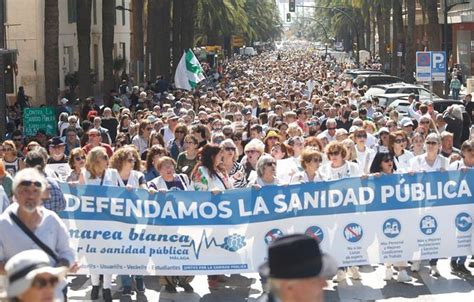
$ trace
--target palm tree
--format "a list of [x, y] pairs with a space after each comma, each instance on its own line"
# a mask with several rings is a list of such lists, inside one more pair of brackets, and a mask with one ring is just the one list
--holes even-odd
[[110, 90], [114, 89], [113, 64], [113, 57], [114, 35], [114, 25], [115, 5], [115, 0], [102, 0], [102, 41], [103, 63], [103, 69], [104, 79], [103, 83], [104, 101], [108, 106], [111, 106], [110, 94]]
[[136, 0], [132, 1], [133, 9], [132, 7], [133, 21], [133, 29], [132, 42], [131, 46], [132, 50], [134, 64], [132, 64], [135, 70], [138, 74], [137, 83], [143, 83], [144, 65], [144, 39], [143, 20], [144, 0]]
[[91, 30], [91, 16], [92, 0], [81, 0], [76, 2], [77, 20], [76, 24], [77, 28], [77, 34], [79, 58], [79, 68], [78, 72], [79, 92], [80, 97], [84, 99], [91, 95], [92, 89], [90, 71], [91, 59], [90, 52], [91, 38], [90, 34]]
[[413, 75], [415, 71], [416, 52], [415, 37], [415, 22], [416, 6], [416, 1], [406, 1], [407, 19], [407, 24], [406, 47], [406, 61], [405, 82], [412, 83], [414, 79]]
[[173, 52], [172, 51], [173, 61], [173, 65], [177, 65], [177, 63], [183, 53], [181, 40], [181, 36], [183, 29], [183, 13], [185, 5], [185, 0], [172, 0], [172, 30], [173, 42], [172, 46]]
[[44, 44], [44, 64], [45, 86], [46, 105], [51, 106], [56, 106], [57, 104], [59, 81], [59, 15], [58, 0], [45, 0], [44, 13], [45, 13], [44, 24], [44, 35], [45, 39]]
[[401, 46], [404, 37], [403, 30], [402, 9], [402, 5], [401, 0], [393, 0], [393, 25], [392, 48], [392, 74], [396, 75], [400, 75], [400, 67], [401, 63], [397, 53], [398, 52], [403, 50], [398, 46]]

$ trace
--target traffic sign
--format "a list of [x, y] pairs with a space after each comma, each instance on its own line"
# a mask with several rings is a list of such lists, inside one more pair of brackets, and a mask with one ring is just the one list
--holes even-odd
[[440, 81], [444, 81], [446, 72], [446, 53], [442, 51], [431, 51], [427, 52], [416, 52], [416, 77], [417, 81], [423, 82]]

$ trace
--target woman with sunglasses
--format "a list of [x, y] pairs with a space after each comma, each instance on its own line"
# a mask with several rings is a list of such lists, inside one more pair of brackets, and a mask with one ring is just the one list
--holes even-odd
[[256, 169], [257, 178], [249, 182], [248, 187], [253, 187], [258, 189], [264, 186], [274, 185], [278, 185], [280, 184], [279, 180], [276, 176], [276, 160], [267, 153], [259, 158]]
[[401, 131], [396, 131], [389, 134], [389, 143], [388, 147], [390, 154], [392, 154], [395, 163], [398, 168], [407, 170], [406, 169], [410, 164], [410, 160], [414, 157], [413, 153], [407, 150], [408, 142], [408, 138], [404, 130], [399, 130]]
[[263, 142], [257, 139], [253, 139], [246, 144], [244, 149], [245, 155], [240, 162], [243, 167], [245, 172], [245, 178], [247, 182], [251, 179], [256, 178], [256, 170], [258, 159], [264, 154], [264, 150], [265, 146], [264, 146]]
[[66, 180], [69, 183], [75, 183], [79, 182], [80, 175], [82, 170], [85, 166], [85, 161], [86, 157], [85, 152], [81, 149], [83, 148], [74, 148], [70, 153], [68, 162], [71, 169], [71, 171], [69, 175]]
[[[324, 181], [337, 180], [345, 178], [362, 176], [362, 174], [358, 164], [345, 160], [347, 153], [347, 148], [342, 142], [332, 141], [326, 147], [326, 151], [329, 161], [328, 163], [322, 165], [319, 170], [321, 177]], [[338, 270], [334, 282], [344, 282], [347, 277], [346, 272], [346, 268], [340, 267]], [[361, 280], [361, 275], [357, 266], [347, 268], [350, 275], [350, 277], [355, 280]]]
[[159, 173], [157, 167], [158, 160], [162, 157], [167, 155], [167, 153], [165, 149], [160, 145], [155, 145], [148, 149], [146, 153], [147, 153], [146, 162], [146, 167], [145, 178], [147, 182], [159, 176]]
[[[398, 166], [395, 162], [394, 156], [390, 153], [385, 152], [377, 153], [371, 165], [370, 169], [370, 173], [378, 177], [382, 175], [390, 175], [396, 173], [400, 173], [400, 169], [397, 169]], [[386, 270], [384, 280], [389, 281], [393, 279], [394, 272], [392, 266], [396, 267], [398, 272], [397, 279], [398, 282], [407, 282], [411, 281], [411, 277], [408, 274], [406, 270], [407, 264], [406, 262], [397, 262], [395, 263], [385, 263]]]
[[[95, 147], [87, 154], [86, 158], [85, 169], [80, 173], [79, 184], [87, 185], [110, 186], [119, 186], [121, 180], [118, 172], [116, 169], [108, 168], [109, 164], [109, 158], [105, 147]], [[104, 274], [102, 287], [103, 289], [102, 295], [104, 300], [108, 302], [112, 301], [111, 287], [112, 281], [112, 275]], [[96, 274], [91, 274], [91, 282], [93, 286], [91, 294], [91, 299], [94, 300], [98, 299], [100, 288], [100, 275]]]
[[198, 161], [197, 154], [198, 156], [198, 141], [194, 136], [190, 135], [186, 135], [184, 139], [184, 146], [185, 150], [178, 155], [177, 162], [177, 172], [186, 174], [189, 177], [195, 166]]
[[144, 119], [140, 122], [138, 130], [138, 135], [134, 136], [132, 140], [132, 144], [136, 146], [138, 151], [140, 155], [147, 150], [149, 138], [153, 130], [153, 127], [148, 120]]
[[[425, 148], [426, 152], [424, 154], [416, 156], [410, 160], [409, 173], [423, 172], [446, 171], [449, 167], [449, 160], [440, 154], [441, 143], [441, 139], [439, 134], [435, 133], [431, 133], [426, 137], [425, 144]], [[438, 259], [430, 259], [429, 263], [431, 270], [431, 274], [435, 277], [439, 277], [440, 273], [437, 267]], [[413, 261], [412, 264], [411, 270], [415, 272], [419, 271], [421, 261]]]
[[357, 161], [360, 170], [367, 174], [370, 172], [370, 167], [375, 156], [376, 152], [368, 147], [367, 144], [368, 134], [364, 128], [357, 128], [353, 133], [353, 139], [356, 145], [355, 145]]
[[296, 174], [291, 177], [290, 183], [294, 184], [314, 182], [322, 181], [322, 177], [318, 171], [322, 161], [322, 155], [318, 150], [311, 148], [305, 148], [302, 153], [300, 158], [301, 166], [304, 170], [304, 171]]
[[242, 142], [242, 134], [243, 133], [234, 131], [231, 138], [236, 146], [237, 147], [238, 161], [240, 162], [245, 155], [244, 150], [244, 146]]
[[184, 151], [185, 147], [185, 143], [184, 143], [186, 135], [188, 134], [188, 130], [186, 125], [181, 123], [175, 127], [174, 132], [174, 138], [171, 142], [170, 140], [168, 147], [167, 145], [167, 148], [171, 157], [175, 160], [177, 160], [179, 154]]
[[6, 171], [13, 177], [15, 176], [18, 171], [26, 167], [24, 163], [18, 156], [17, 150], [14, 142], [10, 140], [7, 140], [3, 142], [3, 150], [4, 152], [3, 159]]
[[[125, 187], [128, 189], [148, 189], [144, 175], [140, 172], [141, 164], [140, 158], [137, 150], [132, 146], [126, 146], [116, 150], [110, 160], [110, 164], [111, 168], [116, 169], [120, 176], [118, 180], [120, 187]], [[123, 290], [122, 294], [129, 297], [132, 293], [132, 276], [128, 275], [120, 275]], [[145, 290], [143, 276], [139, 276], [135, 276], [136, 287], [138, 292], [144, 292]]]
[[247, 183], [245, 176], [245, 172], [243, 167], [238, 161], [237, 147], [231, 139], [227, 139], [221, 142], [220, 147], [223, 151], [223, 168], [227, 171], [230, 180], [232, 184], [233, 188], [242, 188], [246, 187]]
[[5, 265], [6, 275], [9, 281], [6, 291], [0, 294], [0, 298], [9, 298], [5, 301], [18, 302], [49, 302], [58, 301], [56, 294], [60, 281], [64, 279], [69, 269], [64, 266], [54, 267], [51, 265], [49, 257], [44, 251], [36, 249], [37, 250], [25, 250], [12, 257]]

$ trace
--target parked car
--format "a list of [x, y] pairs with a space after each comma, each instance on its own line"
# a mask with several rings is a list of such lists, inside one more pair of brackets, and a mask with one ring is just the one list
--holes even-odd
[[440, 97], [433, 93], [429, 90], [421, 86], [417, 85], [410, 84], [404, 83], [396, 83], [394, 84], [387, 84], [375, 85], [369, 88], [364, 95], [364, 98], [368, 99], [377, 96], [391, 94], [408, 94], [406, 95], [413, 94], [417, 95], [422, 99], [429, 99], [432, 94], [433, 99], [440, 99]]
[[387, 111], [396, 110], [399, 112], [400, 116], [400, 118], [408, 116], [408, 109], [410, 105], [408, 101], [403, 99], [396, 99], [387, 107]]
[[368, 75], [360, 75], [355, 78], [353, 82], [357, 84], [360, 87], [367, 85], [369, 88], [375, 85], [386, 84], [399, 83], [403, 83], [402, 79], [397, 77], [383, 74], [370, 74]]
[[375, 97], [377, 97], [379, 101], [379, 106], [386, 108], [390, 106], [393, 102], [400, 99], [405, 99], [406, 101], [409, 95], [410, 94], [402, 93], [392, 93], [388, 94], [383, 94], [375, 96], [372, 97], [372, 100]]
[[438, 98], [440, 99], [433, 99], [433, 104], [434, 110], [438, 111], [440, 113], [444, 112], [449, 106], [454, 105], [462, 105], [464, 109], [464, 105], [463, 102], [459, 100], [448, 99], [444, 99]]
[[370, 70], [352, 69], [347, 69], [343, 72], [342, 76], [350, 78], [353, 80], [358, 76], [361, 75], [383, 75], [384, 73], [380, 71], [376, 70]]

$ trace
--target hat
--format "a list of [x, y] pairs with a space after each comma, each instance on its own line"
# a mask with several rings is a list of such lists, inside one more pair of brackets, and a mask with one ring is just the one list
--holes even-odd
[[400, 125], [403, 127], [409, 126], [413, 126], [414, 124], [412, 120], [408, 117], [404, 117], [400, 122]]
[[61, 146], [66, 145], [61, 139], [60, 137], [53, 137], [50, 142], [50, 146]]
[[156, 122], [157, 119], [156, 116], [152, 115], [149, 115], [147, 118], [148, 122], [152, 123], [152, 124]]
[[270, 130], [267, 134], [265, 138], [265, 140], [266, 140], [272, 137], [276, 137], [276, 138], [280, 139], [280, 137], [277, 133], [276, 131], [272, 130]]
[[355, 132], [361, 128], [363, 129], [362, 127], [356, 126], [351, 126], [349, 130], [349, 133], [351, 133]]
[[377, 112], [374, 113], [372, 117], [374, 119], [372, 120], [377, 120], [382, 118], [383, 116], [383, 114], [382, 113], [377, 111]]
[[330, 278], [335, 275], [337, 268], [336, 261], [328, 255], [321, 253], [317, 240], [309, 236], [302, 234], [296, 234], [285, 236], [278, 239], [271, 244], [268, 251], [268, 262], [262, 265], [259, 270], [261, 275], [267, 277], [277, 279], [295, 279], [317, 277]]
[[243, 108], [241, 112], [243, 114], [241, 115], [246, 115], [251, 113], [251, 111], [247, 108]]
[[383, 133], [390, 133], [389, 129], [385, 127], [382, 127], [382, 129], [381, 127], [377, 133], [377, 135], [379, 135]]
[[12, 257], [5, 265], [5, 269], [8, 281], [6, 291], [0, 294], [0, 297], [5, 298], [7, 297], [12, 298], [20, 295], [30, 288], [35, 277], [39, 274], [47, 273], [62, 278], [67, 274], [67, 267], [52, 267], [48, 255], [41, 250], [27, 250], [19, 253]]
[[171, 101], [175, 100], [175, 98], [173, 94], [169, 93], [168, 93], [166, 97], [167, 100]]
[[65, 105], [66, 104], [69, 102], [67, 98], [63, 98], [60, 100], [61, 104]]
[[173, 112], [168, 112], [166, 116], [168, 120], [176, 119], [180, 118]]

